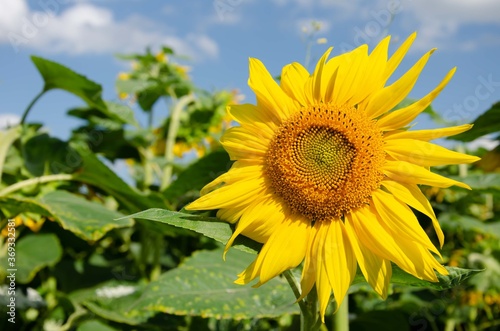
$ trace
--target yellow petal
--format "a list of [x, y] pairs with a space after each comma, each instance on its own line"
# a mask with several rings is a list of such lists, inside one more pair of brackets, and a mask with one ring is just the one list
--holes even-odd
[[359, 208], [356, 213], [351, 213], [351, 220], [357, 236], [362, 243], [369, 249], [377, 255], [383, 258], [394, 262], [402, 269], [418, 278], [433, 281], [438, 281], [433, 269], [441, 269], [442, 267], [430, 253], [427, 249], [420, 245], [404, 238], [397, 238], [394, 233], [385, 227], [377, 211], [372, 206]]
[[289, 212], [284, 209], [283, 203], [276, 200], [275, 196], [269, 194], [268, 196], [263, 196], [261, 201], [259, 201], [251, 208], [246, 209], [240, 221], [246, 222], [248, 220], [249, 224], [241, 229], [241, 234], [242, 234], [258, 242], [263, 243], [267, 241], [273, 232], [276, 225], [282, 223], [288, 217]]
[[[363, 71], [368, 63], [368, 45], [362, 45], [354, 50], [339, 57], [332, 59], [332, 68], [338, 66], [336, 74], [331, 78], [327, 88], [327, 99], [332, 101], [334, 103], [340, 105], [347, 103], [356, 93], [362, 80], [364, 73]], [[328, 94], [331, 90], [331, 96]]]
[[397, 181], [410, 184], [420, 184], [444, 188], [446, 188], [454, 185], [471, 190], [468, 185], [445, 177], [431, 172], [425, 168], [403, 161], [386, 161], [386, 163], [383, 170], [385, 175], [394, 180]]
[[250, 159], [248, 160], [257, 159], [263, 159], [267, 151], [267, 145], [270, 141], [259, 136], [256, 132], [247, 130], [241, 127], [232, 127], [225, 132], [221, 139], [221, 143], [228, 153], [231, 160]]
[[387, 63], [387, 65], [385, 69], [384, 80], [385, 82], [390, 77], [397, 68], [413, 43], [416, 37], [417, 33], [415, 32], [408, 37], [398, 49], [390, 58]]
[[200, 193], [202, 196], [207, 194], [217, 188], [220, 187], [224, 184], [230, 184], [235, 183], [241, 180], [246, 180], [254, 178], [258, 178], [262, 176], [264, 168], [262, 164], [254, 164], [250, 165], [246, 163], [240, 161], [236, 161], [231, 167], [229, 171], [221, 175], [203, 187]]
[[272, 138], [277, 127], [277, 123], [275, 121], [273, 116], [262, 110], [256, 106], [249, 104], [243, 104], [239, 105], [233, 105], [229, 106], [227, 111], [231, 117], [242, 125], [242, 127], [247, 127], [253, 131], [258, 136], [264, 139], [268, 140]]
[[371, 251], [360, 241], [355, 232], [352, 223], [351, 215], [346, 215], [345, 230], [355, 254], [356, 259], [361, 270], [366, 280], [372, 287], [383, 299], [387, 298], [388, 290], [392, 273], [392, 267], [390, 261], [380, 257]]
[[326, 241], [328, 226], [322, 226], [322, 222], [318, 222], [317, 226], [319, 227], [315, 240], [313, 244], [317, 247], [316, 264], [316, 268], [317, 272], [316, 277], [316, 288], [318, 297], [319, 305], [319, 312], [322, 320], [324, 323], [324, 316], [325, 312], [330, 300], [332, 289], [326, 268], [326, 262], [323, 250], [325, 241]]
[[389, 154], [395, 159], [412, 163], [418, 165], [427, 167], [434, 166], [452, 164], [459, 164], [477, 162], [480, 158], [473, 156], [452, 151], [438, 145], [432, 143], [411, 139], [391, 139], [386, 141], [384, 149]]
[[306, 248], [306, 252], [304, 264], [302, 271], [301, 282], [301, 296], [296, 300], [299, 301], [305, 298], [309, 293], [312, 289], [316, 281], [317, 275], [317, 264], [316, 257], [318, 253], [318, 248], [315, 244], [318, 234], [319, 224], [315, 224], [310, 230], [310, 232], [307, 243]]
[[294, 62], [283, 67], [281, 76], [281, 80], [280, 85], [284, 92], [299, 102], [303, 106], [308, 104], [304, 89], [306, 82], [309, 77], [309, 73], [300, 63]]
[[421, 244], [424, 247], [432, 251], [440, 256], [440, 254], [436, 247], [434, 246], [425, 232], [420, 225], [415, 215], [407, 205], [398, 201], [393, 195], [377, 189], [372, 195], [373, 205], [381, 217], [381, 220], [396, 234], [398, 238], [404, 238], [409, 241], [414, 241]]
[[328, 57], [332, 50], [331, 46], [323, 55], [318, 62], [315, 68], [313, 75], [310, 76], [306, 84], [306, 89], [310, 89], [312, 98], [314, 103], [319, 103], [325, 100], [325, 93], [330, 77], [327, 76], [324, 70], [325, 63]]
[[428, 141], [444, 137], [451, 136], [467, 131], [474, 126], [471, 124], [466, 124], [462, 125], [443, 128], [436, 129], [422, 130], [407, 130], [396, 132], [391, 132], [383, 136], [386, 141], [393, 139], [416, 139], [424, 141]]
[[294, 267], [301, 263], [304, 258], [306, 251], [306, 245], [309, 234], [310, 222], [306, 220], [298, 219], [295, 220], [287, 219], [279, 224], [277, 230], [269, 238], [260, 251], [255, 262], [255, 268], [259, 278], [259, 283], [255, 286], [260, 286], [284, 271]]
[[436, 217], [431, 205], [425, 196], [418, 187], [417, 185], [413, 184], [405, 184], [390, 180], [384, 180], [380, 183], [389, 191], [399, 200], [407, 204], [413, 208], [421, 212], [429, 217], [432, 221], [433, 226], [439, 239], [440, 247], [442, 247], [444, 242], [444, 235], [442, 230]]
[[432, 53], [433, 53], [435, 49], [433, 49], [420, 58], [415, 65], [400, 78], [392, 84], [375, 93], [370, 98], [365, 109], [366, 113], [370, 115], [371, 118], [375, 118], [387, 112], [392, 109], [404, 99], [409, 93], [415, 84], [420, 74]]
[[263, 178], [248, 178], [250, 179], [240, 180], [234, 183], [226, 185], [211, 192], [201, 197], [185, 207], [188, 210], [205, 210], [225, 208], [231, 208], [244, 207], [256, 199], [260, 195], [262, 195], [266, 187]]
[[354, 253], [344, 228], [344, 224], [339, 220], [333, 220], [329, 222], [324, 222], [323, 226], [327, 228], [323, 251], [324, 257], [323, 261], [336, 302], [335, 313], [342, 303], [356, 273], [356, 261]]
[[[370, 54], [364, 64], [363, 68], [358, 72], [356, 84], [353, 84], [354, 94], [349, 100], [350, 104], [354, 105], [359, 103], [374, 92], [382, 88], [385, 84], [384, 74], [387, 64], [388, 48], [391, 36], [389, 35], [380, 42]], [[364, 107], [360, 108], [364, 110]]]
[[250, 87], [256, 95], [258, 104], [263, 106], [267, 112], [275, 117], [275, 122], [277, 123], [286, 119], [299, 107], [279, 86], [267, 70], [261, 61], [250, 57], [249, 64], [250, 75], [248, 83]]
[[417, 117], [437, 96], [447, 84], [454, 74], [457, 68], [452, 68], [445, 77], [435, 89], [421, 99], [410, 105], [406, 107], [389, 113], [383, 117], [379, 119], [377, 123], [379, 127], [382, 131], [386, 131], [397, 130], [407, 125]]

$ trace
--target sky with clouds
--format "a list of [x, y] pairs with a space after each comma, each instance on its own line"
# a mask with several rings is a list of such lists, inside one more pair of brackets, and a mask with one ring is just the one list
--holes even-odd
[[[458, 70], [452, 81], [435, 103], [435, 107], [447, 120], [459, 122], [471, 121], [500, 99], [500, 0], [273, 0], [191, 0], [187, 1], [129, 0], [0, 0], [0, 126], [19, 117], [30, 101], [41, 89], [43, 83], [30, 60], [30, 55], [38, 55], [61, 63], [103, 85], [105, 99], [116, 99], [114, 83], [118, 73], [128, 69], [127, 64], [116, 59], [113, 55], [143, 51], [147, 46], [157, 50], [162, 45], [170, 46], [179, 54], [190, 56], [191, 75], [197, 85], [208, 90], [239, 89], [246, 97], [245, 102], [254, 102], [254, 98], [246, 84], [248, 76], [248, 57], [256, 57], [262, 60], [273, 74], [279, 74], [282, 66], [293, 61], [304, 62], [306, 57], [307, 30], [311, 31], [311, 21], [321, 22], [321, 29], [313, 39], [326, 38], [326, 44], [314, 44], [311, 49], [311, 60], [316, 61], [329, 46], [334, 46], [334, 55], [344, 52], [366, 42], [372, 47], [386, 35], [392, 34], [392, 51], [413, 31], [418, 31], [418, 39], [396, 75], [409, 68], [427, 49], [438, 48], [424, 71], [411, 96], [417, 99], [429, 92], [452, 67], [457, 66]], [[65, 117], [65, 111], [82, 103], [78, 99], [61, 91], [52, 91], [40, 99], [28, 119], [42, 121], [55, 136], [67, 137], [71, 129], [78, 125], [78, 120]]]

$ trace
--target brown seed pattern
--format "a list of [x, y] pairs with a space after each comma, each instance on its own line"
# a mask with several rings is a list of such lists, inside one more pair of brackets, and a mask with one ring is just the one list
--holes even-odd
[[293, 212], [303, 215], [314, 221], [337, 219], [357, 208], [370, 202], [371, 193], [378, 188], [383, 177], [382, 170], [385, 158], [382, 133], [378, 128], [375, 121], [369, 119], [360, 111], [353, 107], [323, 104], [303, 108], [281, 125], [270, 144], [266, 155], [265, 174], [274, 192], [283, 199]]

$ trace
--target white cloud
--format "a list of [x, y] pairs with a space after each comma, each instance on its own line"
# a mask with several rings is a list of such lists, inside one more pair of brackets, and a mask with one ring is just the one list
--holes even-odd
[[449, 48], [461, 50], [472, 50], [477, 48], [481, 44], [481, 40], [464, 40], [458, 43], [454, 37], [459, 33], [461, 27], [468, 24], [500, 24], [500, 1], [496, 0], [443, 0], [439, 1], [431, 0], [427, 0], [411, 1], [407, 0], [402, 2], [402, 6], [406, 14], [412, 16], [417, 20], [419, 36], [415, 44], [416, 48], [426, 49], [437, 46], [441, 48]]
[[153, 47], [163, 45], [167, 45], [175, 49], [179, 54], [188, 55], [195, 59], [216, 57], [218, 53], [218, 47], [215, 41], [204, 34], [180, 36], [168, 31], [166, 27], [141, 16], [130, 16], [123, 20], [117, 20], [109, 9], [88, 3], [76, 3], [64, 7], [59, 6], [47, 9], [30, 10], [26, 5], [26, 0], [0, 0], [0, 43], [10, 43], [16, 51], [23, 48], [30, 48], [44, 52], [78, 54], [93, 53], [107, 53], [141, 51], [147, 46]]
[[0, 114], [0, 130], [7, 129], [5, 128], [11, 127], [18, 124], [20, 122], [20, 118], [18, 115], [12, 114], [6, 113], [8, 114]]

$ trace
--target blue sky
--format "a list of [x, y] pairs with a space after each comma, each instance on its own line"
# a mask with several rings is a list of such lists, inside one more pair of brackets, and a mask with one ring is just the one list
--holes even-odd
[[[0, 126], [8, 119], [19, 117], [30, 101], [42, 87], [42, 81], [28, 57], [33, 54], [59, 62], [103, 85], [105, 99], [116, 99], [114, 83], [118, 73], [128, 69], [127, 64], [114, 58], [113, 54], [143, 51], [147, 45], [157, 50], [160, 45], [169, 45], [179, 53], [191, 56], [191, 75], [197, 85], [208, 90], [237, 89], [246, 96], [245, 102], [254, 102], [254, 97], [247, 86], [248, 70], [248, 57], [256, 57], [262, 60], [273, 74], [279, 74], [282, 66], [293, 61], [304, 62], [306, 50], [304, 29], [311, 29], [311, 21], [320, 22], [322, 27], [316, 38], [327, 38], [327, 44], [315, 44], [312, 48], [312, 59], [316, 60], [329, 46], [334, 46], [333, 54], [339, 54], [366, 42], [372, 47], [387, 34], [392, 34], [392, 51], [413, 31], [418, 31], [417, 40], [396, 75], [407, 69], [428, 49], [438, 47], [410, 96], [418, 99], [430, 91], [452, 67], [457, 66], [458, 70], [452, 81], [434, 103], [434, 107], [448, 120], [462, 123], [471, 121], [500, 99], [500, 0], [355, 0], [198, 0], [180, 1], [98, 0], [91, 1], [59, 0], [0, 0]], [[61, 91], [52, 91], [41, 99], [28, 118], [43, 122], [54, 135], [65, 138], [79, 122], [64, 115], [68, 109], [83, 104], [78, 99]], [[427, 118], [419, 118], [418, 125], [433, 126]]]

